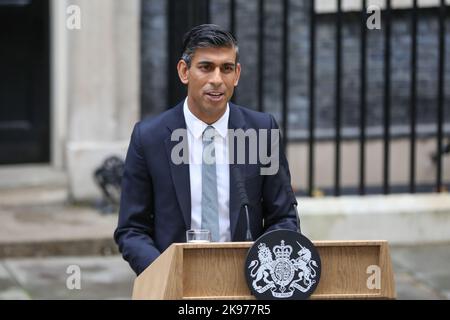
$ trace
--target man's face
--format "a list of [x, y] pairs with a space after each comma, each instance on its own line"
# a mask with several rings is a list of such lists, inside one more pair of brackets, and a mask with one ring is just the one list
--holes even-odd
[[211, 124], [218, 120], [225, 112], [227, 103], [231, 98], [233, 94], [235, 85], [237, 87], [241, 69], [240, 64], [236, 64], [236, 52], [235, 48], [220, 47], [221, 48], [200, 48], [196, 49], [191, 62], [191, 66], [189, 69], [183, 60], [179, 61], [178, 66], [178, 70], [181, 81], [188, 86], [188, 104], [191, 111], [195, 116], [206, 123]]

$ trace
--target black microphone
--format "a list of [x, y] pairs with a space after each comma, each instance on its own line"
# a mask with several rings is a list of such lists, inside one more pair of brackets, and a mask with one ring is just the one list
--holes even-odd
[[241, 208], [243, 207], [245, 208], [246, 216], [247, 227], [246, 234], [246, 241], [253, 241], [253, 237], [251, 233], [250, 226], [249, 214], [248, 209], [249, 202], [245, 186], [245, 184], [242, 178], [240, 170], [236, 167], [233, 167], [233, 174], [235, 178], [238, 193], [240, 197]]
[[300, 220], [297, 208], [298, 204], [298, 203], [292, 189], [292, 187], [289, 181], [288, 176], [283, 167], [280, 167], [280, 174], [282, 181], [283, 186], [285, 189], [289, 198], [290, 198], [291, 204], [294, 207], [297, 221], [297, 231], [301, 234]]

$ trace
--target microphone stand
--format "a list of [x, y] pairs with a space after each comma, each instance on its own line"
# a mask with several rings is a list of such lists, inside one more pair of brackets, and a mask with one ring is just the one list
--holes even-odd
[[245, 208], [246, 218], [247, 229], [246, 232], [246, 241], [253, 241], [253, 237], [250, 228], [250, 223], [248, 207], [249, 202], [247, 194], [243, 180], [239, 170], [237, 167], [234, 167], [233, 172], [236, 181], [237, 187], [241, 200], [241, 208], [243, 207]]

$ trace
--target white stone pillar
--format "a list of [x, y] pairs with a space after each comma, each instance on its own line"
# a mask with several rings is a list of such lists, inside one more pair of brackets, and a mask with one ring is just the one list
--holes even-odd
[[100, 192], [94, 182], [93, 175], [96, 168], [101, 165], [105, 158], [116, 154], [124, 159], [133, 125], [139, 118], [139, 66], [140, 0], [77, 0], [68, 2], [69, 5], [77, 5], [81, 10], [81, 30], [68, 30], [68, 120], [67, 165], [71, 198], [77, 201], [93, 199], [99, 196]]

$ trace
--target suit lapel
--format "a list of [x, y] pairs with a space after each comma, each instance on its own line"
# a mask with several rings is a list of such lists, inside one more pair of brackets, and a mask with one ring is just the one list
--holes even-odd
[[[169, 135], [165, 141], [166, 152], [168, 157], [172, 180], [175, 190], [178, 202], [182, 212], [186, 226], [186, 230], [191, 228], [191, 200], [190, 181], [189, 164], [187, 163], [175, 164], [171, 158], [171, 154], [174, 147], [182, 141], [171, 141], [171, 135], [174, 130], [179, 129], [186, 129], [186, 125], [183, 113], [183, 102], [173, 108], [174, 115], [171, 122], [167, 126], [169, 130]], [[188, 149], [187, 134], [185, 134], [182, 139], [186, 146], [184, 150], [188, 154]]]
[[[234, 159], [231, 159], [231, 151], [230, 154], [230, 164], [229, 168], [230, 176], [230, 202], [229, 200], [230, 208], [230, 225], [231, 239], [236, 241], [236, 231], [237, 223], [239, 219], [241, 210], [240, 201], [240, 197], [237, 191], [237, 183], [233, 173], [234, 168], [239, 168], [243, 177], [242, 166], [244, 165], [238, 165], [236, 160], [237, 150], [237, 146], [234, 142]], [[234, 104], [230, 103], [230, 108], [229, 123], [228, 128], [232, 130], [238, 129], [242, 129], [246, 130], [244, 118], [241, 111]], [[230, 145], [231, 139], [229, 136], [229, 148], [233, 147]]]

